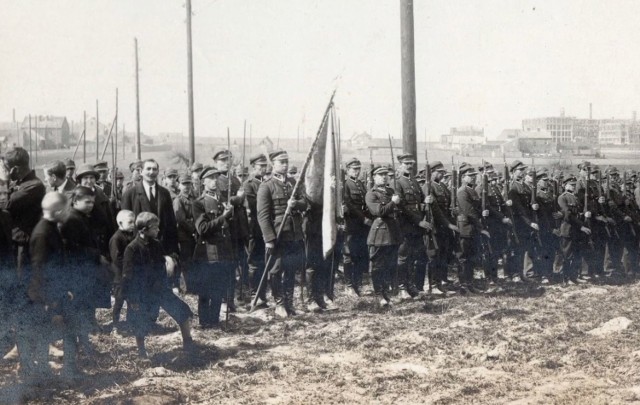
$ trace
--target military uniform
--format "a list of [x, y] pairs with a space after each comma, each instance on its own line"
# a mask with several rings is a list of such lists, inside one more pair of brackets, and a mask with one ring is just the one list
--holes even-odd
[[[278, 306], [283, 306], [289, 315], [294, 315], [293, 300], [294, 285], [296, 272], [301, 271], [303, 266], [304, 254], [303, 236], [301, 225], [301, 213], [307, 206], [306, 202], [297, 195], [294, 196], [295, 200], [294, 206], [286, 218], [284, 216], [295, 185], [295, 180], [279, 174], [274, 173], [272, 177], [260, 185], [257, 197], [257, 216], [265, 243], [277, 243], [273, 252], [267, 252], [267, 256], [273, 256], [270, 267], [265, 270], [269, 272], [270, 283], [272, 294]], [[286, 158], [286, 152], [277, 151], [270, 154], [270, 160]], [[278, 240], [277, 233], [282, 227], [282, 231]]]
[[[181, 263], [180, 264], [180, 271], [185, 271], [189, 266], [193, 256], [196, 242], [196, 231], [194, 223], [194, 218], [192, 205], [194, 200], [190, 193], [179, 193], [173, 200], [173, 207], [176, 219], [178, 244]], [[191, 176], [180, 176], [180, 184], [186, 184], [191, 183]], [[176, 274], [176, 280], [179, 280], [179, 274]]]
[[[514, 229], [518, 236], [518, 240], [512, 239], [512, 260], [507, 260], [506, 275], [515, 279], [524, 273], [524, 268], [525, 256], [528, 251], [532, 253], [536, 239], [535, 231], [530, 225], [535, 222], [533, 219], [533, 211], [531, 205], [531, 189], [527, 186], [519, 179], [513, 179], [510, 185], [506, 185], [508, 187], [508, 196], [512, 203], [511, 209], [513, 213]], [[511, 172], [519, 169], [524, 170], [528, 167], [516, 160], [512, 163], [510, 168]]]
[[[343, 261], [345, 281], [347, 288], [351, 288], [359, 295], [362, 284], [362, 274], [368, 272], [368, 266], [369, 262], [367, 244], [367, 238], [372, 222], [372, 217], [367, 208], [365, 198], [367, 192], [364, 183], [357, 178], [347, 177], [344, 183], [344, 193], [343, 197], [344, 203], [345, 235], [345, 239], [343, 251]], [[346, 164], [347, 168], [360, 165], [360, 161], [353, 160]]]
[[[375, 294], [384, 299], [388, 304], [390, 301], [388, 295], [391, 279], [397, 267], [398, 248], [403, 238], [398, 220], [399, 208], [392, 200], [395, 191], [387, 186], [375, 186], [367, 192], [365, 199], [368, 210], [374, 219], [368, 235], [367, 242], [369, 249], [369, 259], [371, 263], [371, 275]], [[386, 173], [387, 169], [383, 167], [378, 167], [373, 169], [373, 175]]]
[[[490, 240], [486, 240], [483, 253], [484, 260], [483, 265], [486, 278], [491, 281], [496, 282], [498, 278], [498, 261], [503, 255], [505, 246], [508, 246], [507, 227], [504, 223], [505, 216], [504, 213], [505, 208], [504, 204], [504, 200], [498, 188], [489, 177], [495, 173], [492, 165], [485, 161], [485, 166], [480, 168], [487, 177], [487, 188], [485, 198], [485, 207], [489, 212], [488, 217], [483, 217], [484, 225], [491, 234]], [[482, 198], [482, 182], [478, 181], [475, 190], [478, 195]], [[491, 245], [491, 249], [487, 248]]]
[[[424, 223], [424, 211], [422, 207], [424, 200], [424, 195], [414, 176], [408, 173], [404, 173], [395, 180], [395, 194], [399, 195], [401, 201], [399, 206], [400, 212], [399, 221], [403, 239], [398, 250], [398, 286], [401, 291], [406, 290], [412, 297], [416, 295], [423, 285], [426, 273], [427, 259], [423, 238], [426, 230], [420, 225]], [[406, 161], [416, 162], [412, 155], [399, 155], [398, 159], [401, 163]]]
[[[193, 202], [193, 212], [198, 238], [196, 250], [193, 263], [187, 274], [187, 286], [189, 291], [199, 296], [198, 307], [200, 325], [204, 327], [211, 327], [218, 323], [221, 305], [224, 294], [229, 292], [225, 287], [231, 283], [230, 279], [235, 277], [235, 262], [236, 258], [232, 249], [230, 235], [229, 216], [223, 215], [224, 207], [214, 192], [206, 192]], [[202, 172], [203, 177], [217, 174], [214, 168]]]
[[[462, 287], [472, 291], [474, 290], [473, 285], [474, 267], [480, 264], [480, 231], [485, 230], [481, 220], [481, 200], [474, 188], [469, 185], [462, 184], [457, 191], [458, 210], [457, 221], [460, 232], [460, 260], [459, 280]], [[462, 164], [459, 169], [461, 178], [467, 175], [472, 175], [477, 173], [473, 167], [467, 164]]]
[[[571, 192], [566, 191], [558, 197], [558, 204], [563, 215], [562, 222], [560, 228], [560, 248], [563, 260], [562, 269], [564, 280], [576, 282], [580, 274], [583, 260], [589, 261], [592, 256], [589, 252], [593, 250], [593, 242], [590, 236], [581, 231], [581, 227], [588, 227], [584, 221], [585, 219], [581, 212], [577, 197]], [[575, 180], [575, 178], [566, 178], [564, 184]]]
[[[259, 295], [262, 300], [266, 302], [266, 284], [262, 286], [260, 292], [257, 291], [264, 271], [265, 261], [265, 250], [264, 241], [258, 220], [257, 211], [257, 197], [259, 188], [263, 181], [261, 176], [253, 176], [244, 181], [243, 185], [248, 209], [249, 239], [248, 248], [248, 266], [249, 270], [248, 274], [249, 284], [252, 296]], [[256, 159], [252, 158], [252, 165], [261, 158], [257, 157]], [[266, 165], [266, 156], [264, 160]]]
[[537, 247], [538, 253], [537, 257], [540, 262], [538, 267], [540, 274], [543, 278], [550, 279], [553, 274], [554, 263], [556, 255], [558, 243], [558, 237], [554, 233], [554, 229], [556, 229], [554, 216], [557, 214], [556, 205], [552, 188], [548, 184], [541, 180], [547, 177], [546, 172], [541, 172], [537, 176], [539, 180], [537, 191], [537, 203], [539, 204], [538, 217], [538, 222], [540, 229], [539, 234], [541, 245]]
[[[591, 212], [591, 217], [588, 221], [588, 226], [592, 231], [591, 239], [593, 242], [592, 251], [589, 252], [590, 258], [587, 262], [589, 275], [593, 277], [598, 277], [604, 274], [604, 262], [607, 244], [610, 238], [607, 233], [606, 215], [604, 211], [604, 205], [598, 202], [600, 191], [600, 187], [595, 180], [589, 180], [581, 179], [577, 181], [575, 193], [581, 212], [584, 211], [585, 192], [588, 186], [589, 196], [587, 203], [587, 211]], [[587, 167], [592, 168], [588, 162], [583, 162], [578, 167]], [[598, 168], [595, 166], [590, 170], [590, 174], [597, 173]]]
[[[455, 253], [458, 249], [456, 236], [447, 226], [451, 221], [452, 216], [451, 209], [451, 192], [444, 179], [437, 182], [432, 179], [430, 183], [430, 190], [434, 200], [432, 204], [432, 209], [433, 213], [440, 212], [446, 220], [438, 220], [436, 215], [435, 227], [438, 249], [436, 250], [432, 243], [427, 248], [427, 253], [429, 258], [429, 262], [428, 266], [430, 287], [442, 289], [443, 284], [448, 283], [448, 265], [456, 260]], [[437, 161], [430, 164], [432, 172], [436, 170], [444, 170], [442, 163]], [[426, 193], [425, 186], [422, 191]]]

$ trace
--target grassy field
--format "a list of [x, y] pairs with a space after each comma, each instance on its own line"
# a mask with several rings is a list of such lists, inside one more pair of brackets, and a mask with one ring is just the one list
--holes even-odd
[[[54, 382], [39, 390], [28, 389], [17, 382], [15, 361], [0, 362], [0, 403], [111, 404], [191, 404], [232, 403], [237, 404], [316, 403], [549, 404], [591, 404], [640, 403], [640, 283], [610, 279], [606, 284], [586, 284], [572, 287], [507, 284], [492, 294], [438, 298], [428, 296], [395, 304], [388, 310], [380, 310], [370, 295], [358, 300], [338, 297], [339, 310], [320, 314], [306, 313], [286, 321], [273, 319], [273, 308], [249, 314], [243, 311], [231, 316], [228, 330], [194, 331], [194, 338], [201, 345], [195, 355], [186, 355], [180, 349], [180, 337], [176, 326], [161, 312], [160, 330], [147, 340], [151, 362], [137, 360], [134, 337], [118, 337], [108, 334], [91, 336], [102, 354], [92, 359], [83, 358], [81, 365], [89, 377], [76, 384]], [[62, 360], [52, 357], [50, 365], [59, 370]], [[105, 311], [100, 317], [105, 323], [109, 316]], [[194, 309], [194, 297], [186, 297]]]

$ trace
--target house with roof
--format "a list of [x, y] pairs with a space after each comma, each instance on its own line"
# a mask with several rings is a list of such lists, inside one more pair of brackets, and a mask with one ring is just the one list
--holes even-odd
[[29, 137], [29, 131], [31, 128], [31, 142], [37, 142], [38, 148], [43, 149], [56, 149], [69, 147], [72, 142], [70, 127], [66, 117], [62, 117], [38, 115], [24, 118], [21, 125], [21, 129], [23, 134], [23, 145], [28, 145], [30, 140]]

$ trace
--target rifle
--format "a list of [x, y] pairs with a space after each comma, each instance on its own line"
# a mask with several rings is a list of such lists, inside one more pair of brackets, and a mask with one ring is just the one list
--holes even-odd
[[[230, 144], [230, 134], [229, 127], [227, 127], [227, 138], [229, 158], [227, 177], [228, 178], [227, 191], [227, 204], [231, 207], [230, 197], [231, 199], [231, 180], [232, 172], [231, 168], [232, 162], [232, 158]], [[226, 292], [226, 299], [227, 307], [225, 315], [225, 329], [228, 330], [229, 312], [229, 307], [232, 297], [230, 297], [229, 288], [227, 285]], [[234, 256], [236, 251], [235, 246], [234, 247]], [[235, 268], [233, 276], [235, 278]], [[232, 217], [228, 219], [231, 221]]]
[[[611, 192], [610, 188], [611, 178], [610, 173], [607, 173], [605, 195], [607, 204], [611, 199]], [[616, 227], [615, 228], [614, 226], [613, 231], [617, 239], [621, 238], [620, 237]], [[610, 207], [609, 209], [609, 213], [611, 211]]]
[[395, 165], [395, 160], [393, 150], [392, 139], [389, 133], [388, 137], [391, 157], [391, 161], [393, 173], [394, 190], [394, 194], [397, 189], [397, 178], [396, 180], [397, 175]]
[[[585, 218], [584, 224], [587, 228], [591, 229], [590, 218], [587, 218], [586, 213], [589, 211], [588, 207], [589, 195], [589, 174], [591, 170], [590, 166], [586, 166], [587, 176], [585, 184], [584, 205], [583, 211]], [[594, 245], [593, 238], [589, 234], [588, 241], [589, 246], [593, 249]]]
[[[433, 246], [437, 251], [439, 248], [436, 237], [437, 235], [435, 224], [433, 224], [433, 214], [431, 204], [426, 204], [425, 217], [425, 221], [432, 223], [431, 239], [433, 243]], [[431, 189], [430, 185], [431, 177], [431, 171], [428, 160], [428, 151], [429, 150], [425, 149], [425, 180], [425, 192], [426, 196], [431, 196]]]
[[[627, 196], [626, 184], [627, 182], [627, 174], [626, 169], [623, 174], [623, 179], [621, 187], [621, 192], [625, 201], [625, 206], [627, 206], [626, 201], [628, 197]], [[629, 223], [630, 231], [634, 238], [637, 236], [636, 233], [633, 223]]]
[[[533, 210], [533, 205], [537, 203], [537, 174], [533, 156], [532, 159], [533, 183], [530, 203], [532, 207], [533, 215], [533, 219], [535, 223], [539, 225], [539, 219], [537, 210]], [[538, 246], [542, 247], [542, 243], [539, 230], [537, 231], [534, 230], [535, 235]]]
[[451, 187], [450, 193], [451, 191], [451, 204], [450, 208], [451, 216], [454, 220], [457, 204], [457, 191], [458, 183], [457, 185], [458, 179], [458, 171], [456, 166], [454, 162], [454, 158], [453, 155], [451, 159], [452, 161]]
[[[602, 187], [602, 175], [600, 170], [598, 170], [597, 174], [598, 192], [598, 196], [599, 200], [602, 196], [603, 198]], [[604, 223], [604, 227], [608, 237], [611, 238], [612, 234], [611, 235], [611, 231], [607, 222]], [[607, 201], [604, 202], [606, 203], [601, 205], [603, 205], [603, 212], [609, 211], [605, 208], [606, 206]], [[588, 185], [588, 180], [587, 183]]]
[[369, 190], [373, 188], [373, 178], [372, 174], [374, 167], [374, 165], [372, 155], [372, 149], [369, 149], [370, 165], [370, 169], [366, 176], [367, 182], [367, 190]]
[[[482, 163], [483, 171], [481, 181], [481, 210], [484, 212], [486, 209], [486, 199], [488, 192], [488, 178], [486, 173], [486, 169], [484, 160], [483, 158]], [[487, 257], [487, 253], [491, 256], [493, 253], [492, 248], [489, 240], [481, 235], [480, 234], [480, 239], [483, 253], [482, 253], [485, 263], [488, 263], [489, 257]], [[488, 230], [485, 217], [481, 214], [481, 220], [484, 227]]]
[[505, 202], [507, 213], [511, 221], [512, 225], [512, 232], [516, 245], [520, 243], [517, 233], [514, 219], [512, 207], [506, 204], [509, 199], [508, 195], [510, 184], [510, 174], [505, 155], [503, 153], [503, 160], [504, 164], [503, 173], [504, 181], [503, 194], [503, 198]]

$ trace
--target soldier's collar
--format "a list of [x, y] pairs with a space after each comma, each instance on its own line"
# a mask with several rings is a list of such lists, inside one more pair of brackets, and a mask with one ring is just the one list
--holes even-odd
[[405, 172], [401, 174], [401, 176], [409, 179], [411, 178], [411, 173], [409, 172]]
[[215, 190], [211, 191], [212, 190], [205, 190], [204, 193], [205, 196], [208, 196], [217, 199], [217, 193], [216, 195]]
[[274, 178], [284, 183], [286, 181], [286, 177], [283, 175], [277, 173], [273, 173], [272, 179], [273, 178]]
[[259, 181], [262, 182], [263, 178], [263, 176], [259, 175], [254, 175], [254, 179]]
[[359, 178], [357, 176], [353, 177], [354, 176], [348, 176], [348, 178], [354, 181], [355, 181]]

